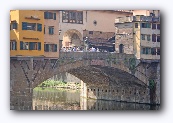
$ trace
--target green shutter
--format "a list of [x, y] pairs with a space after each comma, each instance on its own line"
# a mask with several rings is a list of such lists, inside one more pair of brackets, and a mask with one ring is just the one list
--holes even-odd
[[56, 13], [54, 13], [54, 20], [56, 20]]
[[29, 42], [29, 50], [33, 50], [34, 49], [33, 46], [34, 48], [33, 42]]
[[57, 44], [55, 44], [55, 52], [57, 52]]
[[53, 47], [53, 52], [57, 52], [57, 44], [54, 44]]
[[22, 30], [27, 30], [27, 22], [22, 22]]
[[41, 42], [38, 42], [38, 50], [41, 50]]
[[20, 41], [20, 50], [23, 50], [23, 41]]
[[44, 51], [47, 52], [49, 51], [49, 44], [46, 44], [44, 45], [45, 47]]
[[51, 34], [51, 28], [49, 26], [49, 34]]
[[15, 50], [17, 50], [17, 42], [15, 42]]
[[54, 28], [52, 28], [52, 34], [54, 34]]
[[49, 17], [48, 13], [49, 12], [44, 12], [44, 19], [48, 19], [48, 15]]
[[38, 22], [37, 27], [37, 31], [42, 31], [42, 24], [39, 24]]

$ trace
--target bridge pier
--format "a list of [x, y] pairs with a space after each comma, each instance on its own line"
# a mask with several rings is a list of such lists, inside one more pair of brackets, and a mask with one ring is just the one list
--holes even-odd
[[10, 94], [10, 110], [32, 110], [32, 90], [29, 88], [23, 91], [19, 91], [17, 92], [15, 91], [11, 91]]
[[80, 104], [81, 110], [87, 110], [87, 88], [86, 83], [84, 83], [81, 79], [81, 84], [80, 97]]

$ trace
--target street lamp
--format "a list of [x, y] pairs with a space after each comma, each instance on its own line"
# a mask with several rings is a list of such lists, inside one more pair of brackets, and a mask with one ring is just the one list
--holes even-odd
[[84, 42], [86, 49], [85, 48], [86, 52], [88, 48], [88, 40], [89, 38], [88, 37], [84, 37]]

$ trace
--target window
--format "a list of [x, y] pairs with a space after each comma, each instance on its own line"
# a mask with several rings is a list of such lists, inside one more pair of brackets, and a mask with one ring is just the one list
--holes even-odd
[[135, 23], [135, 28], [138, 28], [138, 23]]
[[71, 11], [62, 11], [62, 22], [67, 23], [75, 23], [82, 24], [83, 22], [83, 12]]
[[13, 23], [13, 20], [10, 26], [10, 30], [13, 29], [17, 29], [17, 22], [15, 20]]
[[68, 11], [62, 11], [62, 22], [68, 22], [69, 18], [68, 20], [69, 16]]
[[160, 24], [157, 24], [157, 29], [160, 30]]
[[20, 50], [41, 50], [41, 42], [26, 42], [20, 41]]
[[142, 40], [145, 40], [145, 34], [141, 34]]
[[160, 55], [160, 48], [157, 48], [157, 55]]
[[146, 50], [145, 48], [142, 48], [142, 54], [145, 54]]
[[156, 42], [156, 34], [152, 34], [152, 42]]
[[56, 13], [54, 13], [54, 20], [56, 20]]
[[144, 54], [149, 54], [149, 48], [146, 47], [146, 53]]
[[72, 23], [76, 23], [76, 12], [69, 12], [69, 22]]
[[147, 35], [147, 41], [150, 41], [150, 35]]
[[156, 24], [152, 23], [152, 29], [156, 29]]
[[36, 42], [29, 42], [29, 50], [37, 50], [37, 46], [38, 46]]
[[151, 23], [142, 23], [142, 28], [151, 28]]
[[32, 23], [22, 22], [22, 30], [31, 30], [36, 31], [36, 23]]
[[45, 52], [57, 52], [57, 44], [45, 44], [44, 47]]
[[37, 31], [42, 31], [42, 24], [37, 23]]
[[93, 34], [93, 31], [89, 31], [89, 34]]
[[48, 12], [44, 12], [44, 19], [52, 19], [56, 20], [56, 13]]
[[15, 41], [10, 41], [10, 50], [17, 50], [17, 42]]
[[160, 35], [157, 35], [157, 42], [160, 42]]
[[82, 25], [83, 21], [83, 12], [77, 12], [76, 15], [77, 13], [77, 18], [76, 19], [77, 23], [81, 23]]
[[41, 42], [38, 42], [38, 50], [41, 50]]
[[26, 42], [20, 41], [20, 50], [28, 50], [29, 49], [29, 45], [28, 42]]
[[151, 48], [147, 47], [141, 47], [141, 54], [151, 54]]
[[152, 55], [156, 55], [156, 48], [151, 48], [151, 53]]
[[50, 26], [49, 29], [49, 34], [52, 35], [54, 34], [54, 27]]
[[147, 28], [151, 28], [151, 23], [147, 23]]

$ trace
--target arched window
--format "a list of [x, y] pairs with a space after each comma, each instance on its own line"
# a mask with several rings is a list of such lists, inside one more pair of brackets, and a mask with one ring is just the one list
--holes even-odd
[[124, 53], [124, 46], [125, 45], [121, 44], [119, 46], [119, 53]]

